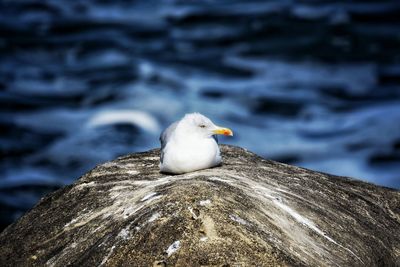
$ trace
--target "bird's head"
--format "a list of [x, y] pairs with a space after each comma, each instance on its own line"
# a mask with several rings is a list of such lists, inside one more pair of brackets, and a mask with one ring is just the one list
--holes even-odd
[[214, 135], [220, 135], [233, 136], [233, 131], [228, 128], [221, 127], [216, 125], [209, 119], [203, 115], [199, 113], [193, 113], [185, 115], [180, 123], [186, 133], [188, 133], [202, 136], [203, 137], [210, 137]]

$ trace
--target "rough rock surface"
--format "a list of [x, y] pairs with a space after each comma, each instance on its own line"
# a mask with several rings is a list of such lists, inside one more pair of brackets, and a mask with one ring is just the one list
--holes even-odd
[[243, 149], [229, 146], [221, 146], [225, 164], [219, 167], [176, 176], [160, 174], [158, 170], [159, 149], [125, 156], [97, 167], [79, 179], [75, 184], [66, 187], [42, 199], [36, 207], [0, 234], [0, 263], [5, 266], [236, 266], [400, 266], [400, 192], [345, 178], [320, 173], [263, 159]]

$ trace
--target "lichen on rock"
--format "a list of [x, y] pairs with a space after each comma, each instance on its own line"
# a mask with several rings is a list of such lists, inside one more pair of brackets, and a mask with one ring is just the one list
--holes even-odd
[[263, 159], [241, 148], [230, 146], [222, 146], [224, 164], [218, 167], [180, 175], [160, 174], [158, 168], [159, 150], [127, 155], [97, 167], [83, 176], [75, 183], [47, 196], [33, 209], [0, 234], [0, 262], [5, 266], [232, 266], [400, 266], [400, 195], [398, 191], [346, 178], [329, 175]]

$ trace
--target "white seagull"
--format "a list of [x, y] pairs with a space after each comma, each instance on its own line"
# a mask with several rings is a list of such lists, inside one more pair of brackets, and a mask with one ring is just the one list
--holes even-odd
[[161, 147], [160, 168], [161, 172], [177, 174], [191, 172], [216, 166], [221, 163], [221, 158], [216, 136], [214, 136], [219, 134], [233, 137], [233, 133], [230, 129], [217, 126], [209, 119], [200, 113], [191, 113], [186, 115], [180, 120], [171, 124], [169, 127], [162, 132], [160, 137]]

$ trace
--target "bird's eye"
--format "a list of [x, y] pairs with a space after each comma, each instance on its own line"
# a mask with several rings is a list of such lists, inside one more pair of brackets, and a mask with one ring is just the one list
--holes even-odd
[[201, 128], [205, 128], [207, 126], [203, 124], [202, 124], [198, 126]]

